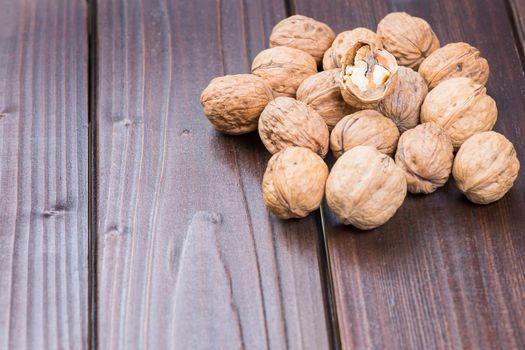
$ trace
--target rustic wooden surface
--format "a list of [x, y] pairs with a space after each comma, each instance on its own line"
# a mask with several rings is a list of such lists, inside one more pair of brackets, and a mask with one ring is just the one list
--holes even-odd
[[18, 1], [0, 0], [0, 268], [0, 349], [79, 349], [87, 347], [88, 312], [87, 225], [87, 44], [86, 9], [84, 1], [49, 0], [33, 1]]
[[522, 61], [522, 64], [525, 71], [525, 1], [521, 0], [508, 0], [508, 5], [509, 17], [513, 26], [516, 37], [516, 42], [520, 57]]
[[[445, 188], [432, 195], [409, 196], [406, 202], [390, 222], [371, 232], [359, 232], [349, 227], [342, 227], [330, 213], [324, 212], [342, 344], [344, 348], [432, 349], [436, 348], [517, 349], [525, 345], [525, 258], [525, 177], [522, 173], [513, 189], [500, 201], [488, 206], [471, 205], [456, 189], [451, 179]], [[429, 1], [356, 1], [332, 1], [330, 6], [320, 6], [314, 0], [296, 0], [294, 6], [297, 13], [313, 16], [332, 25], [337, 32], [358, 26], [374, 27], [387, 12], [404, 10], [428, 20], [443, 43], [466, 41], [479, 48], [491, 65], [491, 73], [487, 91], [498, 101], [499, 117], [495, 129], [502, 132], [514, 143], [521, 161], [525, 165], [525, 81], [505, 3], [501, 0]]]
[[310, 348], [323, 349], [328, 347], [328, 336], [317, 254], [318, 228], [315, 215], [305, 220], [284, 223], [268, 215], [262, 201], [260, 183], [268, 155], [256, 134], [239, 137], [228, 137], [215, 132], [204, 116], [199, 101], [200, 94], [211, 78], [227, 73], [247, 72], [253, 57], [267, 45], [267, 38], [273, 25], [285, 15], [284, 3], [277, 1], [232, 2], [143, 0], [124, 1], [102, 1], [98, 3], [97, 71], [98, 75], [96, 122], [97, 146], [98, 285], [97, 314], [98, 344], [100, 349], [137, 348], [236, 348], [259, 349]]
[[[204, 117], [197, 99], [212, 76], [246, 72], [254, 56], [268, 44], [267, 37], [275, 23], [289, 14], [300, 13], [328, 22], [337, 32], [359, 26], [374, 27], [390, 11], [404, 10], [429, 20], [443, 43], [464, 40], [478, 47], [492, 66], [487, 90], [498, 102], [499, 118], [496, 128], [514, 142], [520, 158], [525, 165], [524, 3], [520, 0], [413, 1], [409, 0], [332, 0], [327, 4], [312, 0], [175, 1], [167, 0], [97, 1], [46, 0], [0, 1], [0, 272], [0, 349], [96, 347], [102, 349], [139, 348], [388, 348], [419, 349], [450, 348], [519, 349], [525, 344], [525, 181], [523, 173], [512, 191], [500, 201], [488, 206], [471, 205], [455, 188], [452, 180], [441, 190], [429, 196], [410, 196], [391, 222], [369, 233], [341, 226], [328, 210], [311, 215], [308, 219], [283, 222], [268, 214], [262, 203], [260, 181], [269, 156], [255, 134], [232, 138], [216, 133]], [[88, 105], [92, 106], [92, 138], [88, 141]], [[87, 31], [90, 20], [95, 28], [89, 41]], [[92, 193], [88, 193], [88, 168], [91, 173]], [[88, 290], [97, 290], [89, 306]], [[95, 161], [88, 165], [88, 145]], [[88, 266], [88, 248], [95, 262]], [[88, 220], [88, 205], [95, 210]]]

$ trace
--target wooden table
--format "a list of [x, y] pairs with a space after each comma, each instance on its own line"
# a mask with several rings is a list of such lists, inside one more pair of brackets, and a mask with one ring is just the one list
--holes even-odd
[[360, 26], [374, 27], [387, 12], [404, 11], [426, 18], [443, 42], [466, 41], [479, 48], [492, 65], [487, 91], [498, 101], [499, 117], [495, 129], [504, 133], [514, 144], [525, 166], [525, 2], [521, 0], [359, 0], [214, 0], [116, 0], [98, 1], [38, 0], [0, 0], [0, 349], [81, 348], [120, 349], [128, 348], [313, 349], [517, 349], [525, 347], [525, 177], [522, 172], [515, 186], [502, 200], [487, 206], [471, 205], [450, 181], [445, 188], [429, 196], [409, 196], [392, 221], [366, 234], [342, 225], [325, 209], [305, 219], [283, 222], [269, 214], [262, 203], [260, 183], [269, 156], [256, 134], [234, 137], [217, 134], [202, 113], [198, 96], [213, 76], [249, 71], [252, 58], [268, 45], [269, 31], [280, 19], [297, 12], [326, 22], [337, 32]]

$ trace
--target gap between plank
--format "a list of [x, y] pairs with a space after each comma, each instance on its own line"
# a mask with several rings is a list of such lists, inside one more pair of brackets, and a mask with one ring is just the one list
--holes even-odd
[[517, 48], [518, 53], [522, 66], [522, 70], [525, 74], [525, 49], [522, 40], [525, 40], [524, 34], [525, 36], [524, 28], [522, 28], [520, 23], [518, 10], [514, 4], [514, 0], [504, 0], [505, 5], [507, 14], [510, 22], [515, 44]]
[[[341, 341], [337, 311], [336, 302], [334, 294], [334, 282], [332, 275], [330, 259], [330, 255], [327, 242], [326, 225], [323, 211], [324, 205], [321, 206], [316, 214], [316, 220], [318, 224], [318, 235], [317, 240], [319, 271], [324, 301], [323, 302], [325, 311], [326, 326], [328, 330], [330, 347], [337, 350], [341, 348]], [[285, 8], [285, 13], [287, 17], [296, 14], [295, 0], [284, 0]]]
[[96, 142], [97, 140], [95, 127], [96, 123], [95, 119], [96, 115], [97, 99], [96, 88], [97, 90], [97, 30], [96, 15], [97, 11], [96, 0], [86, 0], [87, 9], [88, 43], [88, 349], [97, 350], [97, 265], [96, 261], [97, 253], [97, 190], [96, 179], [97, 169]]

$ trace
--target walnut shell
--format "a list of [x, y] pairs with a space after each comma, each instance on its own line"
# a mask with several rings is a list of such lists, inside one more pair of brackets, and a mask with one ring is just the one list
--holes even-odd
[[304, 103], [288, 97], [279, 97], [268, 104], [261, 114], [258, 127], [260, 138], [268, 150], [273, 154], [289, 146], [298, 146], [308, 148], [322, 157], [324, 157], [328, 151], [329, 133], [327, 126], [323, 119], [315, 110]]
[[385, 117], [375, 110], [362, 110], [345, 117], [336, 125], [331, 134], [330, 139], [330, 147], [333, 153], [336, 158], [340, 157], [343, 153], [359, 145], [366, 145], [375, 147], [382, 153], [389, 155], [393, 155], [399, 138], [399, 132], [396, 126], [391, 119]]
[[431, 193], [446, 183], [450, 175], [454, 158], [452, 142], [444, 130], [434, 123], [425, 123], [415, 127], [402, 134], [399, 140], [395, 157], [396, 164], [404, 171], [407, 181], [408, 191], [412, 193]]
[[477, 133], [464, 142], [457, 154], [454, 163], [452, 173], [458, 187], [466, 196], [471, 201], [478, 204], [488, 204], [500, 199], [509, 191], [518, 175], [520, 164], [513, 146], [511, 142], [499, 133], [492, 131]]
[[345, 103], [341, 95], [339, 87], [340, 73], [340, 68], [331, 70], [320, 72], [305, 79], [299, 87], [297, 91], [297, 100], [304, 102], [318, 112], [320, 116], [324, 119], [330, 130], [346, 115], [351, 113], [355, 110]]
[[377, 33], [385, 49], [395, 56], [399, 65], [407, 66], [416, 70], [423, 60], [433, 52], [440, 47], [439, 40], [428, 23], [421, 18], [412, 16], [404, 12], [396, 12], [386, 15], [379, 23], [377, 29]]
[[[350, 106], [361, 109], [374, 109], [382, 99], [391, 94], [395, 85], [397, 77], [398, 67], [395, 57], [385, 50], [377, 48], [375, 44], [370, 42], [359, 40], [354, 46], [347, 51], [342, 60], [342, 66], [340, 86], [342, 97]], [[359, 86], [354, 82], [353, 77], [354, 73], [348, 73], [357, 67], [359, 53], [363, 47], [365, 50], [368, 46], [368, 52], [365, 58], [359, 61], [366, 62], [366, 74], [365, 81], [368, 81], [368, 85], [364, 87]], [[387, 72], [386, 79], [379, 85], [370, 86], [375, 72], [379, 68]]]
[[385, 117], [392, 119], [401, 133], [414, 127], [419, 124], [419, 116], [423, 102], [428, 92], [428, 88], [426, 83], [419, 73], [409, 68], [403, 67], [399, 67], [397, 74], [397, 80], [392, 93], [381, 101], [378, 106], [378, 111], [382, 113]]
[[222, 132], [235, 135], [246, 133], [253, 131], [257, 128], [259, 116], [265, 107], [273, 98], [272, 91], [263, 79], [257, 76], [250, 74], [241, 74], [237, 75], [229, 75], [212, 79], [208, 86], [203, 90], [200, 99], [205, 114], [216, 129]]
[[489, 66], [487, 60], [480, 56], [479, 50], [467, 43], [459, 42], [448, 44], [435, 51], [422, 62], [419, 68], [419, 72], [428, 84], [429, 89], [433, 89], [441, 82], [447, 79], [457, 77], [466, 77], [470, 78], [479, 84], [485, 85], [489, 76]]
[[334, 39], [331, 47], [324, 53], [323, 60], [323, 69], [327, 70], [341, 67], [343, 57], [349, 49], [353, 46], [360, 40], [374, 43], [376, 47], [381, 48], [381, 43], [376, 33], [366, 28], [359, 27], [352, 30], [339, 33]]
[[381, 153], [371, 146], [358, 146], [345, 153], [337, 160], [328, 177], [326, 185], [326, 198], [328, 206], [344, 224], [351, 224], [360, 229], [366, 230], [375, 228], [385, 223], [392, 217], [403, 202], [406, 196], [407, 186], [403, 171], [397, 167], [390, 157]]
[[251, 72], [256, 75], [266, 80], [274, 92], [275, 97], [282, 96], [295, 97], [297, 89], [303, 80], [317, 72], [317, 65], [315, 59], [310, 55], [304, 51], [283, 46], [279, 46], [261, 51], [255, 58], [252, 64]]
[[399, 66], [396, 83], [391, 94], [378, 103], [378, 110], [384, 115], [393, 120], [401, 133], [418, 125], [420, 120], [420, 112], [421, 106], [428, 92], [428, 88], [424, 80], [419, 73], [409, 68]]
[[299, 49], [311, 55], [316, 60], [317, 64], [321, 64], [324, 53], [331, 45], [335, 37], [333, 30], [326, 24], [305, 16], [299, 15], [294, 15], [279, 22], [273, 29], [269, 39], [270, 47], [284, 46]]
[[482, 85], [476, 83], [472, 80], [468, 78], [452, 78], [441, 83], [429, 93], [425, 99], [421, 108], [421, 122], [434, 122], [443, 128], [451, 138], [453, 145], [456, 149], [467, 139], [474, 134], [478, 132], [491, 130], [495, 123], [497, 118], [497, 110], [496, 103], [491, 97], [486, 94], [486, 88]]
[[311, 212], [318, 209], [323, 198], [326, 180], [328, 175], [328, 167], [320, 157], [307, 148], [297, 147], [289, 147], [272, 156], [269, 162], [263, 178], [262, 187], [263, 197], [265, 205], [277, 216], [283, 219], [296, 218], [301, 218], [306, 216]]

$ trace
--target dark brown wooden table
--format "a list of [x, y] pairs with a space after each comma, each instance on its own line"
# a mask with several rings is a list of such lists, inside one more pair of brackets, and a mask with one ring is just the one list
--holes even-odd
[[394, 218], [381, 228], [365, 233], [339, 224], [333, 215], [324, 209], [303, 220], [281, 221], [269, 214], [262, 202], [260, 183], [269, 156], [256, 134], [234, 137], [218, 134], [204, 117], [199, 102], [200, 92], [215, 75], [248, 72], [252, 58], [268, 45], [268, 35], [275, 22], [297, 12], [326, 22], [337, 32], [364, 25], [373, 29], [388, 11], [405, 11], [428, 20], [443, 43], [466, 41], [479, 48], [492, 67], [487, 91], [498, 101], [499, 117], [495, 128], [511, 139], [525, 168], [525, 2], [521, 0], [344, 0], [319, 1], [309, 0], [118, 0], [96, 1], [38, 0], [0, 0], [0, 283], [0, 349], [83, 348], [118, 349], [208, 348], [287, 349], [525, 349], [525, 177], [522, 173], [513, 189], [501, 200], [485, 207], [468, 203], [451, 182], [431, 196], [409, 196]]

